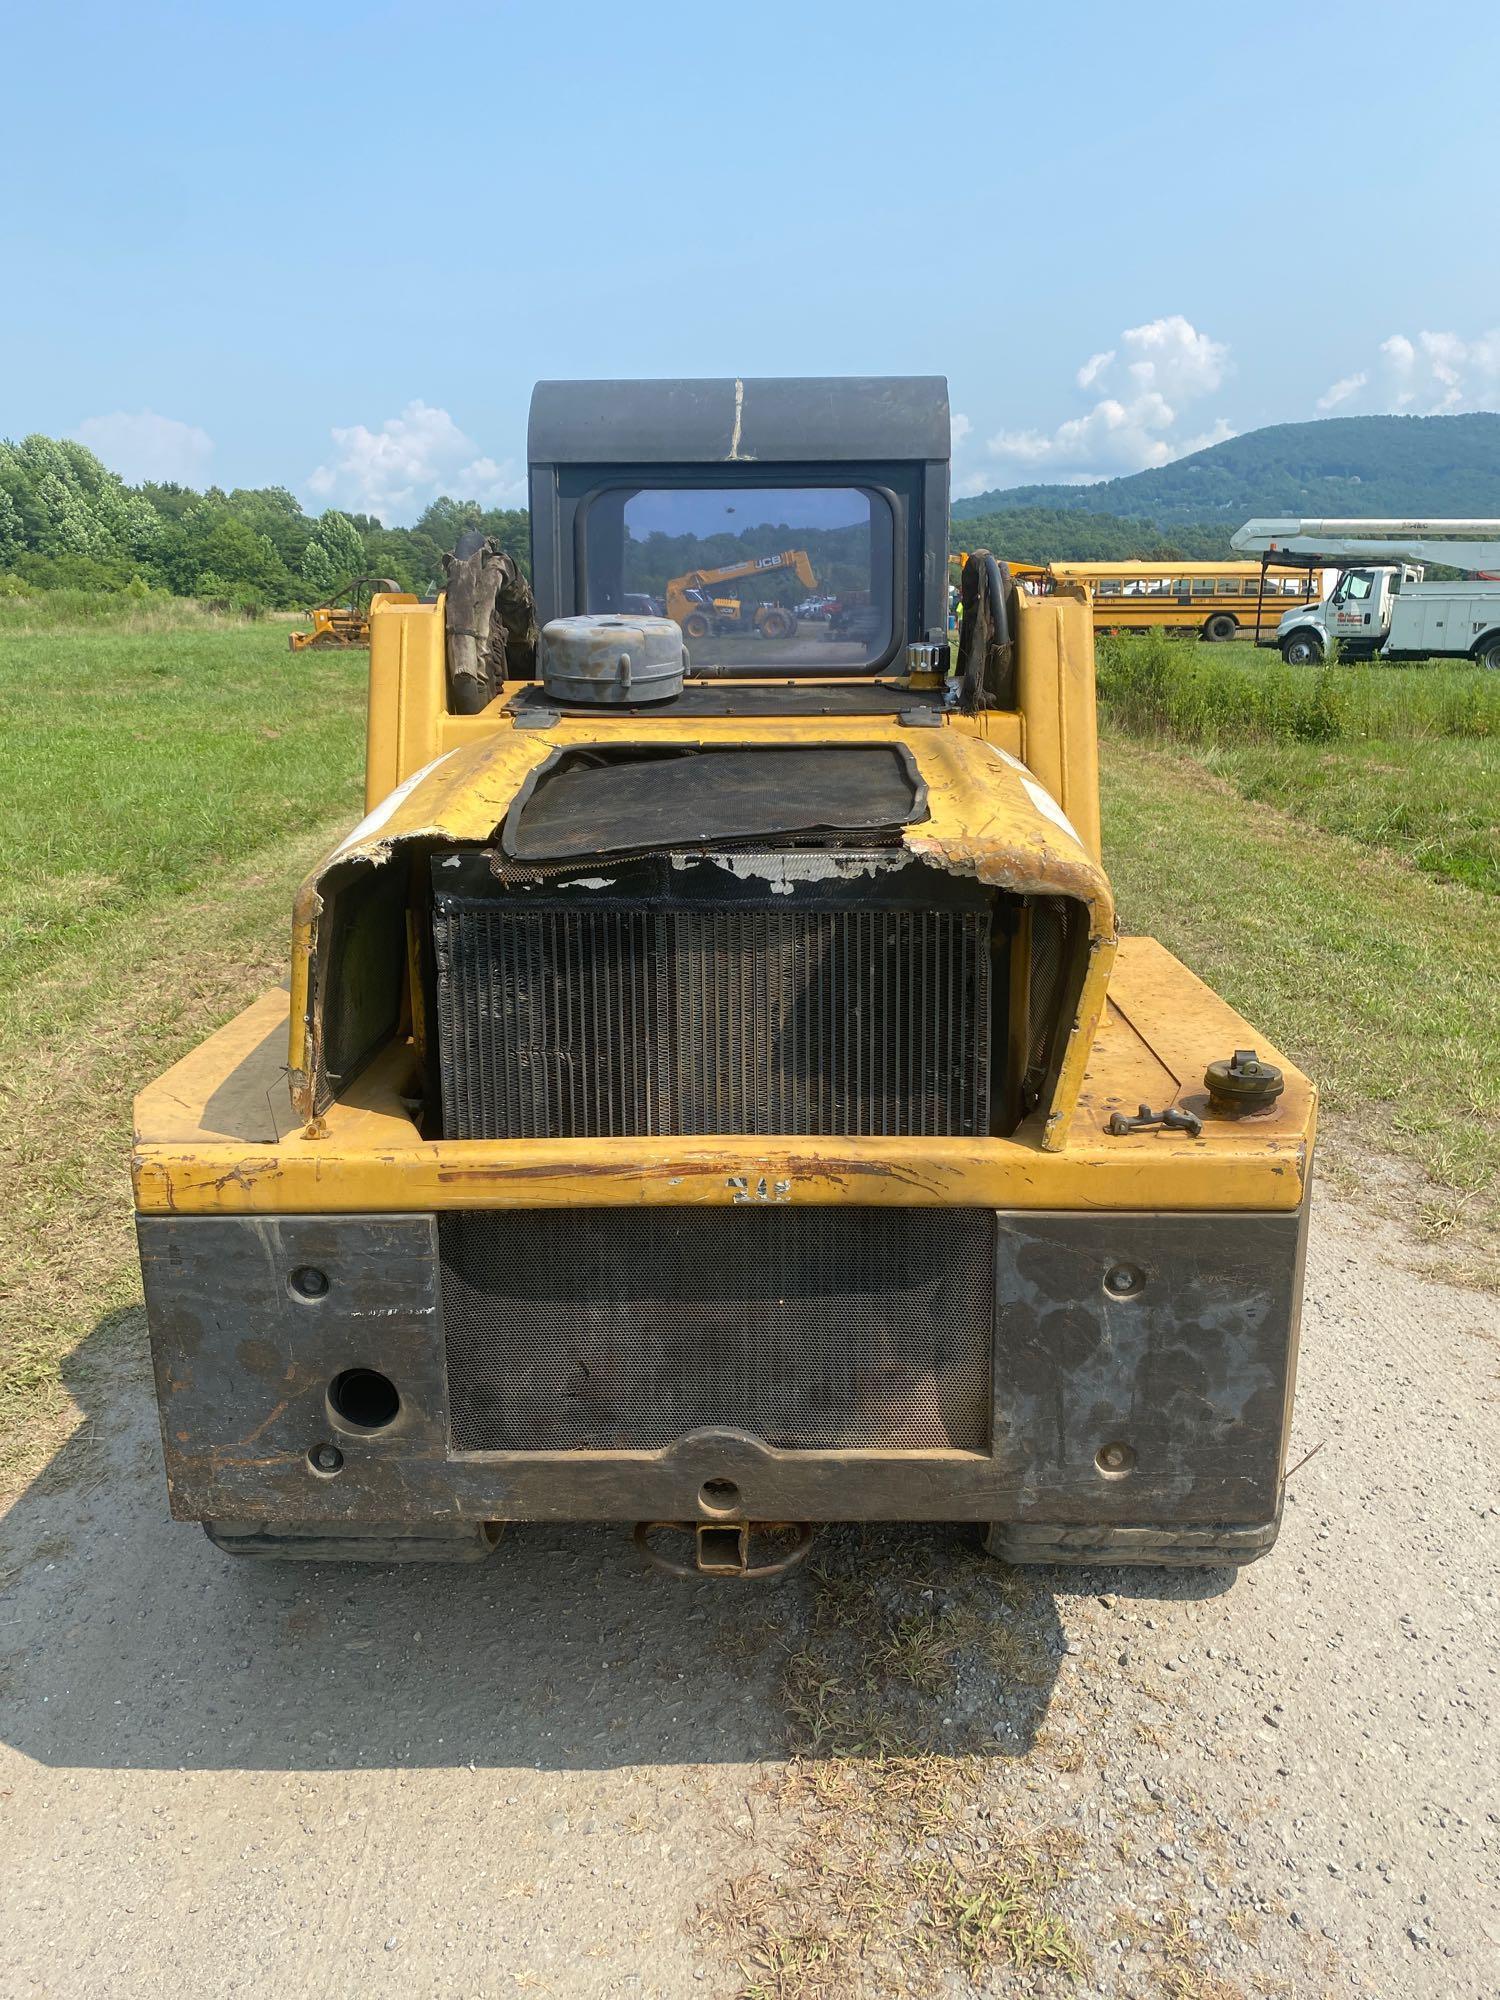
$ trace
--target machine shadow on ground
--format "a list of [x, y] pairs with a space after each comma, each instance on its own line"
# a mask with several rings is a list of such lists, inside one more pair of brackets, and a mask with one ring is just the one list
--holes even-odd
[[625, 1526], [510, 1528], [492, 1560], [478, 1566], [261, 1563], [223, 1555], [193, 1527], [169, 1521], [140, 1309], [105, 1319], [69, 1362], [68, 1382], [86, 1420], [14, 1505], [0, 1533], [8, 1634], [0, 1660], [0, 1739], [47, 1766], [95, 1768], [281, 1770], [525, 1767], [562, 1770], [758, 1761], [787, 1755], [1026, 1755], [1047, 1712], [1064, 1646], [1058, 1598], [1100, 1592], [1181, 1599], [1219, 1594], [1234, 1573], [1102, 1569], [1015, 1571], [985, 1559], [972, 1526], [827, 1529], [804, 1564], [779, 1582], [679, 1581], [646, 1565]]

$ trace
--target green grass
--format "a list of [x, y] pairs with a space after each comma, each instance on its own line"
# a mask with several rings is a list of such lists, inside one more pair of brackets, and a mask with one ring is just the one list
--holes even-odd
[[358, 806], [365, 653], [334, 650], [290, 653], [284, 626], [221, 624], [152, 631], [0, 632], [0, 835], [7, 860], [0, 891], [0, 1026], [15, 1026], [27, 984], [67, 953], [85, 948], [133, 912], [139, 919], [208, 878], [221, 876], [229, 888], [241, 858], [337, 805]]
[[115, 631], [178, 631], [188, 629], [242, 630], [247, 622], [244, 616], [140, 585], [113, 592], [68, 588], [30, 590], [16, 585], [16, 579], [0, 573], [0, 635], [70, 632], [93, 628]]
[[1324, 832], [1250, 799], [1188, 757], [1106, 734], [1102, 750], [1105, 855], [1124, 929], [1155, 935], [1319, 1081], [1336, 1128], [1404, 1158], [1429, 1175], [1432, 1218], [1464, 1217], [1477, 1235], [1495, 1214], [1500, 1149], [1500, 953], [1494, 900], [1466, 886], [1434, 880], [1373, 844]]
[[161, 632], [0, 633], [0, 830], [8, 863], [0, 881], [0, 1483], [39, 1465], [74, 1418], [63, 1378], [78, 1342], [138, 1298], [127, 1173], [131, 1098], [137, 1089], [286, 971], [291, 895], [299, 878], [360, 814], [365, 653], [288, 652], [285, 627], [204, 622], [189, 615]]
[[1250, 800], [1278, 806], [1311, 826], [1398, 854], [1426, 872], [1493, 893], [1500, 892], [1500, 828], [1494, 802], [1500, 794], [1500, 676], [1452, 662], [1401, 668], [1374, 664], [1289, 668], [1275, 655], [1234, 646], [1194, 646], [1148, 634], [1099, 641], [1100, 714], [1111, 729], [1146, 744], [1180, 747]]
[[1336, 745], [1264, 744], [1209, 748], [1200, 753], [1205, 766], [1227, 780], [1248, 800], [1266, 802], [1315, 827], [1400, 854], [1424, 871], [1494, 895], [1500, 892], [1500, 823], [1495, 802], [1500, 796], [1500, 741], [1449, 739], [1355, 741]]

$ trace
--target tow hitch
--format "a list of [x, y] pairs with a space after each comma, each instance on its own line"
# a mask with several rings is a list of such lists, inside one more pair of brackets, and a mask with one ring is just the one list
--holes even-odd
[[[634, 1541], [653, 1564], [671, 1575], [688, 1578], [704, 1576], [759, 1580], [785, 1574], [805, 1557], [816, 1534], [815, 1524], [786, 1522], [647, 1521], [636, 1524]], [[682, 1560], [655, 1545], [653, 1538], [670, 1534], [692, 1536], [692, 1560]]]

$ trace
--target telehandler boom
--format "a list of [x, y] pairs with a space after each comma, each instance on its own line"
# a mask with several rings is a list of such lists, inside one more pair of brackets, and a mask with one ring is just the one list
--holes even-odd
[[732, 632], [754, 632], [763, 638], [783, 641], [795, 635], [796, 621], [793, 611], [778, 604], [756, 604], [747, 614], [740, 599], [715, 599], [712, 593], [717, 586], [743, 579], [759, 579], [787, 572], [793, 573], [810, 593], [818, 583], [807, 552], [799, 549], [698, 570], [670, 579], [666, 587], [667, 615], [680, 625], [686, 638], [691, 641]]

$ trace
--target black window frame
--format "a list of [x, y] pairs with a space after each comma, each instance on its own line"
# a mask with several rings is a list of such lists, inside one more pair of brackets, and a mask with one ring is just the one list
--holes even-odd
[[889, 517], [892, 591], [889, 631], [884, 649], [872, 662], [787, 663], [774, 657], [740, 667], [712, 666], [701, 678], [717, 681], [754, 680], [874, 679], [903, 671], [911, 632], [911, 606], [922, 604], [923, 522], [926, 467], [920, 462], [820, 461], [803, 463], [781, 460], [753, 466], [738, 462], [565, 465], [556, 468], [560, 547], [572, 573], [562, 581], [570, 609], [581, 610], [588, 602], [587, 519], [592, 504], [606, 491], [681, 490], [789, 490], [800, 488], [861, 491], [883, 500]]

